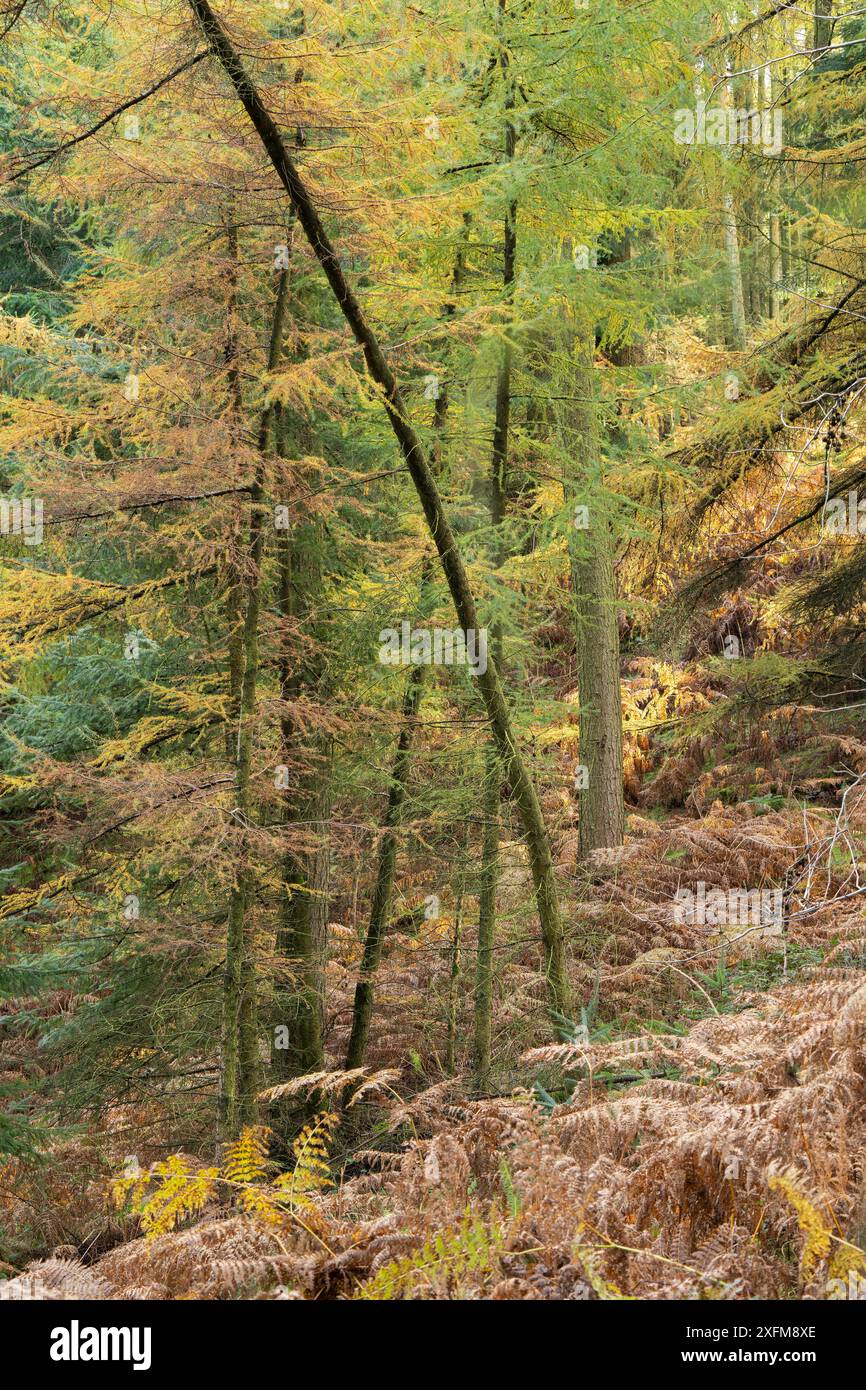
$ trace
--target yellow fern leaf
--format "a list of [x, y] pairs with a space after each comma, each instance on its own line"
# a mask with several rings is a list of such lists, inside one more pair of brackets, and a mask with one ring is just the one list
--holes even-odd
[[[219, 1174], [219, 1168], [207, 1168], [191, 1171], [187, 1162], [182, 1156], [176, 1154], [153, 1166], [147, 1179], [139, 1180], [138, 1210], [141, 1216], [143, 1230], [151, 1238], [171, 1231], [184, 1220], [199, 1213], [214, 1191]], [[144, 1187], [153, 1179], [159, 1180], [155, 1191], [147, 1199]]]
[[487, 1223], [467, 1209], [459, 1225], [429, 1237], [420, 1248], [385, 1265], [359, 1287], [354, 1298], [367, 1301], [386, 1301], [410, 1298], [423, 1289], [432, 1287], [447, 1291], [451, 1297], [459, 1297], [469, 1276], [474, 1276], [474, 1282], [482, 1284], [497, 1268], [498, 1257], [504, 1246], [505, 1237], [495, 1210]]
[[769, 1177], [769, 1187], [781, 1192], [795, 1210], [799, 1228], [806, 1238], [801, 1254], [801, 1272], [804, 1278], [810, 1277], [817, 1264], [829, 1255], [831, 1247], [831, 1232], [817, 1208], [799, 1188], [792, 1173], [786, 1172]]
[[263, 1180], [266, 1173], [268, 1164], [268, 1141], [271, 1131], [265, 1127], [248, 1126], [244, 1128], [239, 1138], [227, 1146], [221, 1175], [229, 1182], [237, 1184], [247, 1184]]

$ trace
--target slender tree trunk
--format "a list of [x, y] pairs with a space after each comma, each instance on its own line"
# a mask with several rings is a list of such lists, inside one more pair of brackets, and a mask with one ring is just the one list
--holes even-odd
[[[579, 809], [579, 850], [582, 857], [594, 849], [619, 847], [623, 842], [624, 822], [622, 724], [618, 626], [614, 566], [614, 544], [602, 486], [590, 491], [600, 452], [600, 434], [595, 401], [594, 335], [579, 318], [566, 340], [572, 357], [570, 394], [575, 398], [563, 444], [573, 460], [572, 494], [577, 494], [580, 509], [570, 533], [570, 554], [579, 694], [580, 732], [580, 763], [575, 783]], [[639, 349], [630, 344], [620, 356], [627, 355], [630, 362], [640, 355]]]
[[622, 731], [618, 633], [612, 534], [601, 504], [590, 506], [589, 544], [583, 554], [573, 547], [571, 571], [575, 607], [580, 709], [580, 761], [588, 776], [579, 780], [579, 847], [582, 857], [594, 849], [619, 847], [623, 843], [624, 821]]
[[479, 898], [479, 915], [474, 998], [473, 1059], [473, 1084], [477, 1095], [485, 1094], [490, 1086], [492, 1030], [493, 974], [493, 949], [496, 915], [496, 902], [499, 871], [499, 819], [501, 768], [495, 745], [491, 744], [487, 750], [485, 770], [483, 804], [483, 827]]
[[[242, 62], [206, 0], [189, 0], [190, 6], [212, 48], [228, 75], [293, 203], [300, 222], [346, 320], [362, 350], [371, 377], [381, 391], [384, 408], [420, 500], [464, 633], [480, 631], [473, 591], [425, 452], [401, 395], [394, 373], [352, 290], [310, 195]], [[545, 968], [549, 1006], [555, 1023], [559, 1015], [569, 1015], [571, 1001], [565, 961], [564, 937], [549, 839], [535, 787], [517, 744], [495, 661], [488, 660], [485, 671], [478, 674], [478, 684], [525, 833], [532, 871], [545, 954]]]
[[[495, 740], [491, 738], [486, 757], [483, 806], [483, 835], [475, 989], [473, 1065], [474, 1083], [477, 1093], [483, 1094], [490, 1089], [493, 987], [493, 953], [499, 861], [501, 765]], [[510, 314], [498, 369], [489, 494], [489, 514], [494, 543], [494, 564], [497, 568], [504, 558], [500, 531], [505, 515], [509, 440], [512, 361]], [[506, 211], [503, 228], [503, 285], [506, 307], [512, 308], [517, 248], [517, 204], [512, 200]], [[517, 134], [509, 115], [514, 105], [514, 83], [509, 71], [509, 54], [504, 44], [500, 50], [499, 63], [505, 85], [504, 159], [507, 164], [514, 160]], [[492, 633], [492, 655], [498, 668], [502, 663], [502, 626], [496, 621]], [[504, 11], [504, 0], [500, 0], [500, 9]]]
[[[240, 503], [233, 513], [228, 541], [228, 585], [226, 603], [226, 614], [228, 649], [229, 709], [225, 733], [226, 758], [233, 764], [237, 758], [237, 741], [244, 662], [243, 606], [244, 596], [238, 561], [242, 529]], [[242, 437], [243, 411], [238, 342], [238, 302], [239, 259], [238, 234], [233, 208], [226, 232], [228, 275], [228, 289], [226, 303], [224, 360], [226, 367], [231, 445], [236, 446]]]
[[725, 253], [729, 280], [731, 321], [731, 346], [738, 350], [744, 350], [746, 342], [746, 325], [742, 276], [737, 226], [732, 194], [726, 192], [723, 197], [722, 219], [723, 223]]
[[[584, 856], [592, 850], [622, 846], [624, 830], [622, 720], [618, 621], [614, 564], [615, 549], [603, 478], [595, 485], [592, 480], [598, 476], [601, 445], [594, 359], [595, 331], [579, 305], [563, 333], [564, 354], [568, 359], [568, 394], [574, 401], [561, 411], [563, 453], [572, 460], [572, 476], [567, 492], [578, 507], [570, 533], [570, 561], [580, 713], [580, 761], [575, 780], [579, 812], [579, 855]], [[608, 358], [616, 367], [638, 367], [645, 359], [644, 344], [638, 339], [606, 346]], [[628, 232], [611, 251], [610, 262], [626, 262], [632, 259], [632, 236]], [[625, 448], [625, 436], [615, 421], [608, 427], [615, 442]]]
[[271, 1056], [276, 1076], [281, 1080], [308, 1074], [323, 1068], [324, 959], [326, 942], [330, 851], [325, 829], [330, 812], [332, 779], [329, 750], [323, 749], [295, 806], [285, 814], [287, 825], [299, 816], [309, 821], [320, 842], [308, 853], [287, 856], [275, 946], [292, 978], [275, 990], [275, 1017], [280, 1028], [286, 1029], [287, 1039], [277, 1038]]
[[454, 921], [449, 949], [449, 979], [447, 1004], [445, 1069], [448, 1076], [453, 1076], [456, 1069], [457, 1034], [458, 997], [460, 974], [460, 952], [466, 869], [466, 855], [468, 847], [468, 823], [464, 828], [461, 846], [461, 859], [455, 905]]
[[[782, 276], [782, 237], [778, 195], [778, 180], [781, 176], [781, 170], [775, 171], [769, 190], [770, 211], [767, 216], [767, 230], [768, 252], [767, 263], [768, 285], [768, 314], [771, 319], [776, 319], [780, 311], [780, 284]], [[763, 104], [772, 119], [773, 105], [773, 77], [772, 70], [768, 63], [763, 70]]]
[[392, 895], [397, 847], [396, 829], [405, 795], [411, 745], [421, 694], [424, 668], [419, 665], [411, 669], [405, 689], [401, 715], [401, 727], [391, 777], [391, 782], [384, 824], [385, 828], [378, 854], [376, 880], [359, 977], [355, 991], [351, 1032], [344, 1066], [349, 1070], [363, 1065], [372, 1014], [374, 978], [379, 966]]
[[[732, 194], [724, 191], [722, 203], [722, 219], [725, 254], [730, 292], [730, 344], [737, 350], [744, 350], [746, 342], [746, 322], [742, 273], [736, 213]], [[722, 87], [722, 104], [729, 109], [734, 105], [733, 83], [727, 80]]]
[[[246, 831], [252, 807], [250, 791], [253, 729], [258, 671], [258, 627], [263, 536], [263, 510], [266, 458], [271, 419], [270, 409], [265, 409], [259, 435], [259, 461], [250, 499], [249, 573], [246, 583], [246, 602], [242, 634], [243, 669], [239, 701], [237, 756], [232, 817], [241, 830], [239, 849], [240, 861], [230, 899], [227, 932], [224, 981], [220, 1107], [220, 1134], [223, 1141], [231, 1140], [254, 1118], [258, 1071], [255, 968], [250, 919], [255, 892], [255, 875], [249, 859], [250, 848]], [[282, 337], [286, 295], [286, 279], [283, 273], [278, 286], [267, 369], [273, 370], [277, 363]]]
[[[290, 979], [281, 974], [274, 992], [274, 1035], [270, 1057], [275, 1075], [282, 1080], [320, 1070], [323, 1065], [322, 1037], [330, 849], [326, 829], [330, 814], [332, 788], [330, 739], [314, 737], [304, 749], [311, 764], [302, 771], [286, 800], [282, 818], [287, 829], [301, 821], [310, 829], [314, 847], [287, 851], [283, 862], [280, 904], [275, 944]], [[298, 661], [294, 634], [299, 624], [307, 629], [323, 587], [319, 551], [322, 529], [315, 518], [297, 517], [291, 527], [278, 531], [277, 548], [278, 585], [277, 605], [283, 622], [279, 658], [280, 697], [287, 706], [303, 690], [317, 686], [322, 674], [316, 661]], [[290, 712], [281, 717], [282, 752], [287, 770], [293, 751], [299, 751], [302, 739]], [[274, 416], [277, 455], [288, 457], [295, 446], [283, 407], [275, 405]], [[287, 1133], [292, 1127], [292, 1107], [279, 1106]], [[313, 443], [304, 437], [301, 452], [311, 452]], [[294, 229], [291, 225], [288, 237], [291, 255]], [[288, 284], [291, 269], [284, 272]]]
[[[783, 283], [787, 287], [792, 274], [791, 223], [790, 216], [783, 214], [781, 221], [781, 271]], [[788, 292], [786, 287], [784, 294], [786, 298]]]
[[771, 318], [777, 318], [780, 311], [780, 289], [782, 277], [782, 265], [781, 261], [782, 245], [781, 219], [777, 209], [770, 213], [768, 220], [769, 258], [769, 310]]
[[[308, 823], [316, 842], [313, 849], [288, 853], [284, 861], [276, 949], [294, 978], [276, 989], [275, 1020], [289, 1035], [271, 1053], [275, 1072], [281, 1080], [322, 1069], [323, 986], [330, 851], [325, 829], [330, 815], [331, 789], [331, 752], [329, 740], [313, 739], [314, 760], [286, 805], [283, 819], [287, 827], [300, 820]], [[288, 621], [307, 618], [321, 588], [321, 575], [316, 556], [319, 528], [312, 523], [299, 523], [292, 535], [284, 531], [278, 543], [279, 586], [278, 605], [285, 624], [280, 660], [280, 697], [287, 702], [315, 680], [313, 671], [299, 672]], [[288, 760], [299, 735], [289, 715], [282, 720], [283, 756]]]
[[[747, 231], [745, 248], [743, 274], [744, 300], [747, 313], [747, 322], [759, 321], [763, 312], [762, 295], [764, 288], [761, 272], [761, 247], [756, 236]], [[747, 225], [754, 215], [751, 203], [745, 210]]]

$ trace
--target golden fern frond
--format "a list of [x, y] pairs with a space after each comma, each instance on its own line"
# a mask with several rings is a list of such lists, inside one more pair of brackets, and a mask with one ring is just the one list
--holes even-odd
[[[152, 1237], [166, 1233], [174, 1229], [184, 1220], [199, 1213], [214, 1192], [220, 1169], [214, 1167], [191, 1170], [187, 1160], [180, 1155], [176, 1154], [154, 1165], [143, 1185], [139, 1182], [133, 1208], [141, 1214], [142, 1227], [146, 1234]], [[147, 1198], [146, 1187], [154, 1179], [159, 1180], [156, 1190]]]
[[829, 1255], [831, 1248], [831, 1232], [820, 1212], [797, 1184], [795, 1172], [789, 1169], [784, 1172], [773, 1174], [769, 1179], [769, 1188], [780, 1191], [794, 1209], [799, 1228], [805, 1237], [800, 1259], [801, 1273], [806, 1279], [812, 1274], [817, 1264]]
[[251, 1184], [244, 1187], [238, 1195], [238, 1206], [248, 1215], [269, 1224], [279, 1224], [284, 1213], [284, 1207], [279, 1199], [275, 1197], [273, 1189], [260, 1185]]
[[460, 1297], [462, 1286], [470, 1275], [481, 1280], [494, 1272], [499, 1254], [504, 1249], [505, 1235], [496, 1213], [492, 1211], [487, 1222], [467, 1209], [459, 1225], [429, 1237], [420, 1248], [408, 1255], [388, 1262], [361, 1285], [354, 1295], [355, 1299], [379, 1301], [411, 1298], [422, 1288], [434, 1287], [456, 1298]]
[[574, 1251], [574, 1257], [582, 1266], [587, 1281], [599, 1298], [604, 1301], [629, 1299], [628, 1295], [624, 1294], [612, 1280], [603, 1273], [602, 1262], [604, 1251], [578, 1242]]
[[248, 1184], [261, 1181], [265, 1176], [268, 1165], [268, 1142], [271, 1132], [266, 1126], [246, 1126], [237, 1140], [227, 1145], [222, 1170], [222, 1176], [226, 1181], [236, 1184]]
[[140, 1211], [143, 1205], [150, 1179], [150, 1174], [144, 1170], [119, 1176], [111, 1182], [110, 1189], [111, 1199], [115, 1207], [120, 1208], [129, 1200], [130, 1208], [134, 1211]]
[[311, 1195], [325, 1190], [332, 1186], [329, 1162], [330, 1149], [334, 1130], [340, 1118], [332, 1112], [323, 1112], [306, 1126], [295, 1140], [292, 1147], [296, 1162], [292, 1171], [279, 1175], [274, 1185], [280, 1195], [281, 1203], [288, 1204], [288, 1210], [311, 1206]]

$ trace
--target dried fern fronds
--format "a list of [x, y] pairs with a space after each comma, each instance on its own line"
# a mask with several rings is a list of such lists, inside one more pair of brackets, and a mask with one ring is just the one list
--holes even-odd
[[400, 1071], [392, 1068], [370, 1073], [368, 1067], [359, 1067], [350, 1070], [322, 1071], [306, 1074], [262, 1091], [259, 1095], [260, 1100], [271, 1101], [319, 1092], [337, 1097], [349, 1090], [354, 1090], [347, 1106], [352, 1107], [360, 1100], [376, 1091], [392, 1087], [400, 1078]]

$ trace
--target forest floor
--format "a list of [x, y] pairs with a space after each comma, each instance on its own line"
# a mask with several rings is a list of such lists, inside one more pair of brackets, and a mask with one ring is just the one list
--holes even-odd
[[[504, 846], [498, 915], [494, 1068], [487, 1094], [477, 1096], [465, 1069], [447, 1074], [448, 1020], [460, 1063], [471, 1031], [472, 987], [458, 972], [472, 957], [473, 899], [467, 899], [455, 974], [453, 905], [416, 931], [390, 933], [377, 989], [376, 1022], [363, 1086], [347, 1109], [337, 1070], [306, 1087], [316, 1098], [292, 1174], [276, 1179], [260, 1137], [230, 1165], [214, 1168], [212, 1141], [158, 1167], [173, 1128], [166, 1113], [139, 1131], [133, 1177], [110, 1189], [130, 1157], [128, 1116], [115, 1115], [90, 1132], [61, 1135], [47, 1162], [32, 1171], [12, 1159], [0, 1186], [3, 1216], [20, 1234], [20, 1254], [3, 1268], [2, 1297], [177, 1298], [862, 1298], [866, 1276], [866, 1187], [862, 1176], [866, 1117], [864, 926], [857, 865], [866, 819], [861, 793], [866, 751], [852, 730], [797, 707], [719, 730], [710, 724], [683, 732], [666, 715], [712, 709], [712, 689], [694, 668], [662, 668], [645, 658], [625, 665], [630, 702], [653, 732], [626, 724], [630, 808], [625, 846], [579, 864], [569, 798], [548, 790], [548, 812], [561, 804], [557, 838], [568, 925], [572, 984], [582, 1011], [570, 1043], [551, 1045], [522, 849], [516, 839]], [[333, 923], [328, 970], [328, 1057], [339, 1068], [359, 954], [356, 932]], [[763, 916], [748, 916], [759, 892], [765, 892]]]

